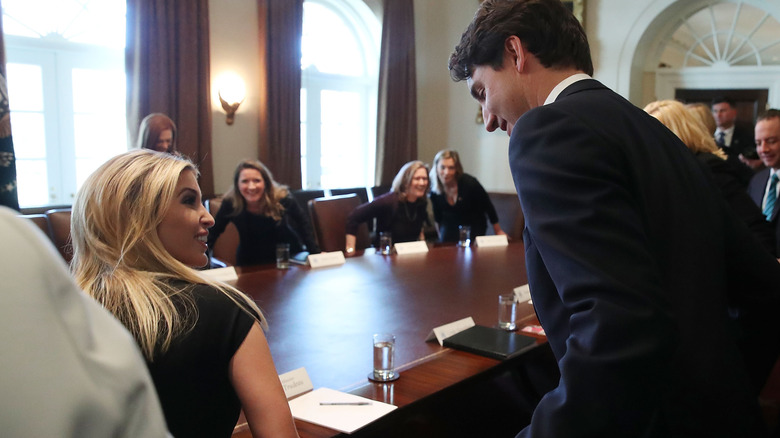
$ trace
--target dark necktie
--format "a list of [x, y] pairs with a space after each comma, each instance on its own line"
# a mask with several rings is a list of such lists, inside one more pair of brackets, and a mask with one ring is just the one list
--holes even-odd
[[769, 188], [767, 192], [767, 197], [764, 208], [763, 213], [766, 217], [767, 222], [771, 220], [772, 215], [776, 201], [777, 195], [776, 189], [778, 180], [779, 178], [777, 173], [774, 173], [770, 179]]
[[719, 131], [716, 141], [717, 145], [721, 148], [725, 147], [725, 132], [721, 131], [720, 133]]

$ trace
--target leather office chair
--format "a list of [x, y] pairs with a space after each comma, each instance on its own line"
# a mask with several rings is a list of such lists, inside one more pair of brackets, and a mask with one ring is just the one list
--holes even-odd
[[391, 190], [391, 186], [389, 185], [383, 185], [381, 186], [375, 186], [371, 188], [372, 195], [372, 199], [375, 199], [380, 196], [387, 193]]
[[70, 263], [73, 255], [73, 250], [70, 235], [71, 211], [70, 207], [61, 209], [53, 209], [46, 211], [45, 215], [48, 223], [48, 234], [53, 243], [67, 263]]
[[368, 202], [368, 195], [366, 187], [356, 187], [354, 188], [331, 189], [330, 192], [331, 196], [336, 196], [349, 194], [353, 193], [357, 195], [360, 200], [361, 204]]
[[[221, 267], [222, 264], [229, 266], [234, 266], [236, 262], [236, 252], [240, 241], [237, 229], [231, 221], [227, 226], [223, 233], [219, 237], [212, 248], [210, 248], [212, 258], [211, 263], [212, 267]], [[208, 199], [204, 202], [205, 206], [212, 216], [216, 216], [222, 202], [222, 198], [216, 198]]]
[[26, 214], [24, 215], [20, 215], [20, 217], [25, 218], [33, 222], [38, 228], [42, 230], [45, 235], [50, 239], [49, 234], [49, 229], [48, 222], [47, 218], [45, 214]]
[[[500, 226], [507, 234], [510, 239], [517, 240], [522, 240], [524, 224], [524, 215], [522, 211], [518, 197], [516, 193], [501, 193], [489, 192], [488, 194], [497, 212]], [[492, 226], [489, 225], [487, 231], [488, 236], [494, 234]]]
[[[322, 252], [341, 251], [346, 251], [346, 224], [348, 215], [362, 203], [356, 194], [349, 194], [322, 198], [316, 198], [308, 202], [313, 225]], [[367, 226], [364, 222], [358, 229], [356, 246], [356, 250], [363, 250], [371, 245]]]
[[292, 190], [291, 194], [295, 200], [296, 200], [303, 211], [308, 210], [308, 202], [313, 199], [322, 197], [326, 196], [324, 190], [314, 190], [300, 189], [298, 190]]

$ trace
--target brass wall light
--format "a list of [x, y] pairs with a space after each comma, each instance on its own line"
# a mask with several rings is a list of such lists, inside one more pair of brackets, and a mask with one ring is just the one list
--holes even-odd
[[222, 107], [226, 113], [226, 124], [233, 125], [235, 118], [235, 114], [242, 102], [244, 101], [246, 92], [243, 81], [237, 74], [225, 74], [220, 79], [220, 84], [218, 88], [218, 96]]

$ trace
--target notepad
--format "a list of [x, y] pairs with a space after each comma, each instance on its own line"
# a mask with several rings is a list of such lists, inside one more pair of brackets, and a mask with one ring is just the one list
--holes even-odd
[[477, 325], [444, 339], [443, 344], [446, 347], [457, 349], [484, 356], [500, 360], [511, 358], [520, 354], [534, 346], [536, 342], [535, 338], [491, 327]]
[[[396, 406], [328, 388], [319, 388], [290, 401], [289, 405], [294, 418], [316, 424], [346, 433], [351, 433], [383, 416], [397, 408]], [[342, 403], [357, 403], [354, 405], [346, 405]], [[323, 405], [319, 403], [332, 403], [332, 405]]]

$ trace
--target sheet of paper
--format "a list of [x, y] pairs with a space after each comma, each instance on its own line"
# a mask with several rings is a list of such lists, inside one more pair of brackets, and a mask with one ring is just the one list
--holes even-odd
[[340, 251], [333, 251], [331, 252], [325, 252], [318, 254], [312, 254], [308, 256], [309, 265], [312, 269], [316, 268], [341, 265], [345, 264], [345, 259], [344, 254]]
[[396, 243], [394, 246], [396, 253], [399, 255], [418, 253], [427, 253], [429, 250], [426, 241], [414, 241], [410, 242]]
[[230, 266], [230, 267], [221, 268], [204, 270], [198, 272], [202, 275], [208, 278], [213, 280], [225, 282], [234, 281], [238, 279], [236, 271], [234, 267]]
[[513, 289], [517, 302], [526, 302], [531, 303], [531, 295], [530, 288], [528, 284], [517, 287]]
[[[351, 433], [383, 416], [397, 408], [396, 406], [384, 403], [347, 393], [327, 388], [318, 388], [288, 402], [294, 418], [323, 426], [346, 433]], [[369, 403], [357, 405], [321, 405], [321, 403]]]
[[442, 347], [444, 339], [460, 332], [474, 326], [475, 324], [472, 317], [468, 317], [434, 328], [426, 338], [426, 341], [430, 341], [435, 338]]
[[508, 246], [508, 240], [506, 235], [491, 235], [487, 236], [476, 236], [476, 243], [478, 247], [493, 247]]
[[279, 375], [280, 381], [281, 381], [286, 398], [289, 399], [313, 389], [313, 385], [304, 367], [302, 367], [295, 370]]

